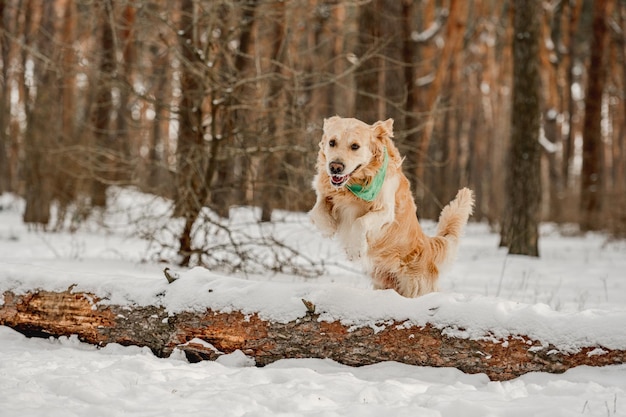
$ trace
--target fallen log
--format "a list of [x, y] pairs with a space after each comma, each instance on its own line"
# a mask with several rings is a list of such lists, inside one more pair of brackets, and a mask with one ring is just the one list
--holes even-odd
[[313, 303], [305, 300], [306, 316], [284, 323], [261, 319], [258, 314], [245, 314], [239, 311], [225, 312], [215, 311], [209, 308], [202, 312], [180, 312], [172, 314], [161, 306], [113, 305], [105, 303], [96, 295], [84, 292], [75, 292], [70, 288], [64, 291], [4, 292], [4, 300], [0, 307], [0, 324], [13, 328], [29, 336], [54, 337], [76, 335], [85, 342], [100, 346], [113, 343], [149, 347], [158, 357], [167, 357], [176, 349], [182, 350], [190, 361], [213, 360], [221, 355], [238, 350], [253, 358], [257, 366], [263, 366], [280, 359], [293, 358], [329, 358], [347, 365], [360, 366], [386, 361], [394, 361], [413, 365], [457, 368], [467, 373], [485, 373], [491, 380], [509, 380], [529, 372], [538, 371], [558, 373], [579, 365], [601, 366], [626, 362], [626, 350], [612, 349], [596, 345], [583, 347], [574, 352], [565, 352], [550, 344], [521, 335], [482, 338], [478, 340], [452, 335], [430, 324], [420, 326], [397, 322], [384, 322], [378, 326], [352, 328], [337, 321], [321, 321]]

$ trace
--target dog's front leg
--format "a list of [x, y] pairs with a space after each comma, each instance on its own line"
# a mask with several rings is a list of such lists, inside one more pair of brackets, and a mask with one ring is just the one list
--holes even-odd
[[394, 221], [394, 212], [393, 207], [385, 207], [375, 211], [371, 211], [356, 220], [353, 227], [353, 241], [361, 243], [358, 245], [354, 244], [354, 248], [358, 251], [352, 254], [357, 258], [364, 255], [367, 251], [369, 241], [376, 239], [379, 234], [383, 234], [384, 232], [383, 227]]
[[365, 215], [354, 220], [350, 225], [349, 233], [345, 234], [344, 245], [346, 253], [349, 260], [354, 261], [359, 259], [367, 253], [367, 242], [366, 231], [362, 220]]
[[391, 223], [394, 219], [394, 207], [384, 207], [373, 211], [371, 211], [360, 217], [354, 220], [350, 227], [350, 231], [344, 244], [348, 258], [351, 260], [356, 260], [366, 255], [368, 249], [368, 245], [371, 240], [376, 239], [379, 233], [384, 233], [383, 228], [385, 225]]
[[324, 237], [330, 237], [334, 235], [337, 230], [337, 221], [331, 216], [332, 208], [332, 199], [329, 197], [318, 196], [316, 203], [309, 213], [310, 218], [312, 222], [321, 232]]
[[384, 226], [391, 223], [395, 220], [395, 191], [397, 187], [396, 181], [388, 183], [387, 187], [383, 188], [381, 200], [365, 214], [355, 220], [352, 226], [350, 239], [349, 240], [350, 244], [346, 246], [347, 254], [350, 259], [357, 259], [366, 254], [368, 249], [368, 242], [377, 239], [379, 235], [384, 234]]

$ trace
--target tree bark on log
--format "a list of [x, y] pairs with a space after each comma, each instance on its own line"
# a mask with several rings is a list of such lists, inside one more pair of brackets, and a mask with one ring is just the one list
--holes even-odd
[[532, 371], [559, 373], [579, 365], [599, 366], [626, 363], [626, 351], [589, 346], [575, 353], [563, 352], [554, 347], [521, 335], [510, 336], [505, 339], [474, 340], [449, 336], [433, 326], [410, 327], [403, 323], [386, 323], [375, 329], [368, 327], [353, 329], [338, 322], [319, 321], [313, 305], [304, 301], [309, 311], [305, 317], [286, 323], [264, 321], [255, 314], [247, 315], [237, 311], [228, 313], [212, 311], [169, 314], [163, 307], [109, 305], [93, 294], [74, 292], [71, 288], [62, 292], [36, 291], [23, 294], [4, 292], [4, 302], [0, 307], [0, 325], [8, 326], [29, 336], [50, 337], [77, 335], [81, 341], [101, 346], [111, 343], [149, 347], [158, 357], [167, 357], [176, 349], [182, 350], [190, 362], [215, 359], [221, 355], [238, 350], [253, 358], [257, 366], [264, 366], [280, 359], [293, 358], [329, 358], [346, 365], [361, 366], [386, 361], [395, 361], [412, 365], [440, 367], [454, 367], [466, 373], [484, 373], [492, 380], [509, 380]]

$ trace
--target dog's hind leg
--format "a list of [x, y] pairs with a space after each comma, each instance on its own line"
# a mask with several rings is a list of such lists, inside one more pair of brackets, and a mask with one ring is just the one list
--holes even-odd
[[397, 276], [393, 273], [389, 271], [377, 268], [376, 268], [371, 272], [374, 289], [380, 290], [387, 289], [393, 289], [397, 291]]
[[398, 276], [396, 291], [404, 297], [413, 298], [433, 292], [438, 291], [438, 280], [439, 268], [433, 263], [429, 263], [424, 270], [423, 264], [414, 268], [409, 268]]

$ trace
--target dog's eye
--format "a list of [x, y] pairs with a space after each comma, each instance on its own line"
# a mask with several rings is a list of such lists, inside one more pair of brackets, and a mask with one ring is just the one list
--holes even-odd
[[351, 145], [351, 149], [355, 151], [359, 149], [360, 147], [360, 145], [356, 143], [354, 143]]
[[329, 144], [330, 147], [335, 147], [336, 143], [335, 139], [331, 139], [328, 144]]

